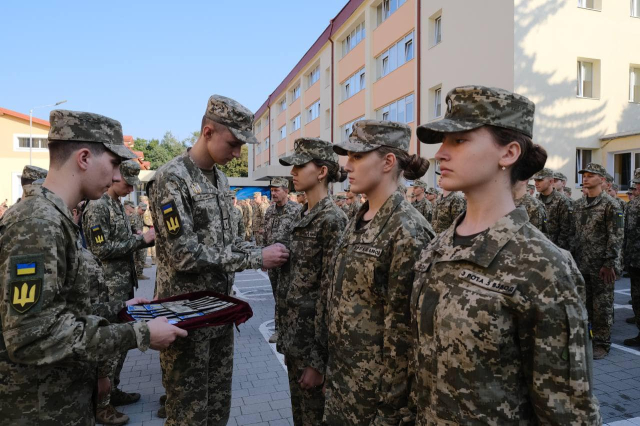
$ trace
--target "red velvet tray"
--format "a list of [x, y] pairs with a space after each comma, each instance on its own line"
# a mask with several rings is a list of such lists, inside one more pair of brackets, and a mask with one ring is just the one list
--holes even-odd
[[[235, 305], [203, 316], [187, 319], [175, 324], [179, 328], [187, 330], [192, 330], [200, 328], [231, 324], [239, 325], [245, 322], [253, 316], [252, 309], [248, 303], [233, 297], [210, 291], [201, 291], [155, 300], [151, 303], [160, 303], [181, 300], [195, 300], [207, 296], [215, 297], [221, 300], [234, 303]], [[118, 317], [121, 321], [126, 322], [137, 321], [129, 313], [126, 306], [119, 312]]]

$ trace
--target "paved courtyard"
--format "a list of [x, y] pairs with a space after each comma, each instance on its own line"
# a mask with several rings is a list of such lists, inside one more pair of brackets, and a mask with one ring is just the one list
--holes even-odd
[[[251, 303], [254, 315], [249, 321], [239, 327], [240, 331], [235, 333], [235, 348], [231, 418], [228, 425], [286, 426], [293, 425], [287, 376], [282, 357], [275, 352], [275, 345], [270, 345], [267, 340], [272, 332], [274, 303], [267, 274], [260, 271], [246, 271], [236, 275], [236, 286], [237, 296]], [[614, 344], [609, 356], [603, 360], [594, 361], [595, 392], [601, 404], [601, 413], [606, 424], [618, 426], [640, 425], [640, 351], [622, 346], [622, 341], [637, 334], [635, 326], [625, 323], [625, 319], [631, 315], [629, 281], [627, 277], [616, 282], [616, 316], [612, 339]], [[165, 424], [156, 415], [159, 405], [159, 397], [164, 394], [158, 352], [150, 350], [144, 354], [136, 350], [130, 352], [122, 372], [122, 390], [142, 393], [141, 401], [133, 405], [118, 408], [130, 416], [132, 426], [152, 426]], [[141, 282], [137, 295], [151, 298], [154, 285], [153, 279]], [[145, 270], [146, 275], [155, 277], [155, 268]]]

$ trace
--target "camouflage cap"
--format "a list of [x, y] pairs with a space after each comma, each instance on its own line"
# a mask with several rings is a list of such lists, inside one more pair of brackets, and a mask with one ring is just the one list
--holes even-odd
[[424, 143], [431, 144], [442, 142], [444, 133], [470, 131], [488, 125], [514, 130], [532, 137], [534, 120], [535, 104], [525, 97], [503, 89], [480, 86], [463, 86], [452, 89], [447, 95], [446, 100], [447, 109], [443, 119], [419, 126], [416, 131], [418, 139]]
[[30, 180], [34, 181], [39, 179], [43, 179], [47, 177], [48, 171], [45, 169], [36, 166], [30, 165], [26, 165], [23, 169], [21, 176], [21, 178]]
[[557, 179], [563, 181], [567, 181], [567, 177], [562, 173], [560, 172], [554, 172], [553, 177], [555, 179]]
[[335, 152], [332, 150], [333, 145], [329, 142], [316, 138], [300, 138], [295, 140], [294, 145], [294, 149], [295, 153], [289, 156], [285, 156], [279, 160], [280, 164], [287, 166], [298, 166], [303, 165], [313, 160], [323, 160], [338, 163], [339, 159]]
[[583, 169], [578, 172], [579, 174], [588, 173], [598, 174], [599, 175], [606, 178], [607, 173], [605, 168], [601, 165], [594, 163], [588, 163], [585, 169]]
[[122, 177], [127, 184], [134, 186], [138, 185], [140, 182], [138, 176], [140, 172], [140, 166], [138, 162], [134, 160], [128, 160], [120, 163], [120, 170]]
[[338, 144], [333, 145], [334, 152], [341, 156], [346, 156], [348, 152], [369, 152], [384, 146], [400, 149], [408, 152], [411, 135], [411, 129], [408, 125], [396, 122], [372, 120], [361, 120], [353, 123], [353, 129], [348, 141]]
[[341, 195], [337, 195], [334, 197], [338, 200], [342, 200], [343, 201], [347, 199], [346, 195], [339, 194]]
[[277, 187], [288, 188], [289, 186], [289, 181], [287, 178], [281, 177], [277, 177], [272, 179], [270, 183], [270, 187]]
[[636, 182], [632, 181], [629, 186], [629, 189], [635, 189], [636, 187]]
[[432, 195], [438, 195], [439, 193], [437, 189], [433, 188], [428, 188], [426, 191], [427, 194]]
[[547, 168], [543, 168], [543, 169], [537, 172], [531, 179], [536, 180], [541, 180], [547, 178], [552, 178], [554, 177], [554, 173], [551, 169]]
[[612, 189], [617, 192], [618, 190], [619, 192], [619, 185], [615, 183], [613, 183], [611, 189]]
[[136, 158], [136, 155], [124, 145], [123, 133], [121, 123], [115, 120], [101, 115], [91, 113], [66, 110], [53, 110], [50, 114], [50, 127], [48, 136], [48, 140], [52, 142], [57, 141], [87, 142], [90, 143], [101, 143], [110, 151], [122, 159], [131, 159]]
[[563, 191], [570, 196], [572, 193], [572, 189], [569, 187], [563, 187]]
[[262, 193], [260, 192], [254, 192], [253, 195], [255, 197], [262, 196]]
[[254, 118], [253, 113], [248, 109], [233, 99], [219, 95], [212, 95], [209, 99], [206, 112], [205, 117], [213, 121], [226, 126], [237, 139], [245, 143], [252, 144], [259, 144], [258, 140], [254, 136], [252, 129]]
[[634, 177], [632, 181], [630, 182], [635, 183], [640, 183], [640, 168], [636, 168], [634, 172]]
[[145, 210], [148, 209], [148, 205], [145, 203], [143, 202], [138, 204], [138, 208]]
[[535, 188], [535, 185], [531, 184], [527, 184], [527, 189], [532, 190], [536, 189]]
[[226, 195], [231, 198], [236, 198], [236, 191], [232, 190], [230, 190], [226, 192]]
[[610, 183], [612, 183], [614, 180], [613, 176], [608, 173], [606, 173], [605, 177], [607, 182]]
[[123, 203], [124, 206], [127, 207], [133, 207], [131, 208], [135, 207], [135, 205], [132, 201], [128, 200], [125, 200]]
[[413, 184], [414, 187], [418, 187], [422, 188], [426, 190], [428, 187], [427, 183], [419, 179], [418, 179], [414, 181]]

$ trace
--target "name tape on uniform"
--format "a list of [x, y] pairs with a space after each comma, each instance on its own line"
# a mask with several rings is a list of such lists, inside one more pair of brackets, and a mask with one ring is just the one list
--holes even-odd
[[517, 289], [515, 285], [512, 286], [503, 284], [497, 281], [492, 281], [487, 277], [465, 269], [461, 271], [459, 277], [473, 284], [491, 291], [493, 291], [508, 295], [513, 295]]
[[379, 257], [382, 253], [382, 249], [375, 248], [363, 245], [356, 245], [354, 248], [355, 252], [365, 254], [372, 256]]

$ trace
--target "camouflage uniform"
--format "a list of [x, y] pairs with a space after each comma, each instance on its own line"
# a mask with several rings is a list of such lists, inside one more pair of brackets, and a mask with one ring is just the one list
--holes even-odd
[[[547, 196], [539, 193], [535, 197], [543, 203], [547, 214], [547, 233], [544, 234], [555, 244], [564, 249], [570, 249], [572, 230], [572, 226], [573, 206], [571, 201], [563, 194], [557, 191], [553, 188], [551, 193]], [[532, 177], [536, 180], [548, 178], [553, 178], [553, 173], [549, 168], [545, 168]]]
[[[2, 294], [0, 340], [0, 417], [2, 424], [21, 425], [94, 425], [92, 395], [96, 381], [96, 365], [132, 348], [147, 349], [151, 340], [147, 323], [110, 324], [106, 319], [92, 315], [89, 297], [89, 281], [78, 228], [68, 206], [55, 193], [41, 186], [32, 186], [20, 204], [5, 214], [0, 222], [0, 290]], [[114, 120], [94, 114], [55, 110], [50, 115], [49, 141], [63, 144], [65, 140], [101, 143], [117, 155], [131, 158], [123, 144], [121, 125]]]
[[432, 221], [434, 231], [438, 234], [443, 232], [448, 229], [455, 219], [466, 210], [466, 201], [461, 193], [457, 192], [451, 192], [448, 196], [440, 195], [433, 210]]
[[245, 232], [245, 240], [250, 241], [253, 235], [252, 230], [252, 217], [253, 213], [251, 205], [248, 203], [243, 203], [241, 206], [243, 213], [243, 221]]
[[[396, 191], [386, 201], [366, 227], [357, 230], [357, 223], [369, 209], [367, 201], [356, 217], [350, 221], [336, 249], [331, 272], [331, 284], [328, 295], [328, 353], [324, 419], [327, 425], [397, 425], [409, 414], [408, 401], [410, 388], [408, 370], [411, 343], [409, 298], [414, 275], [412, 267], [422, 249], [435, 234], [425, 219]], [[340, 155], [350, 152], [365, 152], [386, 144], [408, 151], [410, 128], [400, 123], [363, 120], [356, 123], [348, 142], [334, 145], [334, 150]]]
[[[586, 196], [577, 201], [575, 207], [575, 234], [572, 249], [572, 253], [586, 284], [586, 304], [592, 329], [594, 346], [603, 347], [608, 353], [611, 343], [610, 338], [613, 316], [614, 284], [607, 284], [598, 276], [602, 267], [614, 268], [618, 265], [623, 243], [624, 221], [623, 214], [618, 205], [607, 193], [603, 191], [589, 204]], [[602, 166], [590, 163], [584, 171], [601, 174]]]
[[547, 228], [547, 219], [545, 206], [541, 201], [525, 192], [524, 196], [514, 201], [516, 207], [522, 206], [527, 213], [528, 214], [530, 223], [542, 232], [546, 234]]
[[601, 424], [598, 404], [593, 392], [591, 364], [592, 350], [588, 335], [587, 314], [578, 291], [584, 284], [568, 253], [555, 247], [528, 221], [523, 209], [516, 209], [497, 222], [486, 232], [474, 238], [470, 247], [453, 245], [455, 227], [449, 228], [424, 250], [415, 266], [416, 276], [411, 301], [415, 350], [415, 375], [418, 404], [417, 425], [461, 424], [530, 425], [545, 424]]
[[[138, 214], [137, 209], [134, 205], [135, 209], [132, 214], [128, 216], [131, 227], [132, 233], [135, 235], [142, 234], [144, 226], [142, 216]], [[141, 276], [143, 272], [147, 248], [143, 248], [135, 251], [134, 256], [134, 260], [137, 277]]]
[[[456, 236], [456, 228], [462, 218], [441, 234], [423, 251], [415, 265], [416, 277], [411, 298], [414, 357], [413, 370], [418, 409], [416, 425], [529, 425], [552, 424], [598, 425], [602, 422], [597, 401], [593, 395], [591, 358], [593, 349], [589, 343], [587, 317], [582, 300], [582, 280], [575, 264], [568, 253], [554, 245], [530, 223], [524, 209], [516, 208], [478, 235], [465, 237]], [[444, 133], [468, 131], [487, 124], [510, 129], [531, 137], [533, 130], [534, 104], [526, 98], [505, 90], [476, 86], [453, 88], [446, 97], [447, 112], [442, 120], [422, 125], [417, 130], [418, 139], [426, 143], [439, 143]]]
[[[154, 185], [150, 188], [151, 205], [155, 209], [158, 264], [157, 283], [157, 296], [163, 298], [203, 290], [231, 294], [235, 272], [245, 269], [259, 269], [262, 265], [262, 251], [239, 241], [231, 223], [231, 211], [233, 207], [227, 194], [229, 187], [227, 177], [215, 166], [212, 174], [217, 186], [195, 165], [188, 151], [164, 165], [156, 172]], [[232, 325], [194, 329], [187, 338], [177, 340], [167, 349], [161, 352], [160, 358], [167, 398], [165, 406], [168, 426], [181, 425], [226, 425], [230, 414], [234, 340]], [[253, 116], [249, 110], [229, 98], [214, 95], [209, 100], [205, 117], [225, 126], [242, 142], [257, 143], [251, 132]]]
[[252, 232], [256, 245], [260, 246], [264, 246], [263, 237], [263, 228], [264, 216], [261, 204], [254, 201], [251, 206], [252, 211], [251, 222]]
[[233, 191], [228, 191], [226, 195], [230, 198], [229, 202], [234, 208], [230, 210], [232, 218], [232, 225], [235, 230], [234, 234], [243, 242], [246, 234], [243, 221], [242, 210], [239, 205], [234, 205], [233, 202], [237, 194]]
[[[631, 297], [636, 326], [640, 329], [640, 196], [630, 201], [625, 212], [625, 219], [624, 223], [625, 227], [624, 240], [624, 257], [626, 269], [629, 273], [631, 284]], [[640, 169], [636, 169], [637, 179], [640, 183]]]
[[[145, 233], [154, 227], [152, 215], [152, 210], [149, 204], [147, 209], [143, 215], [143, 233]], [[148, 255], [152, 258], [152, 264], [155, 265], [156, 263], [156, 251], [155, 246], [150, 247], [146, 250]], [[146, 203], [149, 203], [148, 196], [144, 196], [140, 199]]]

